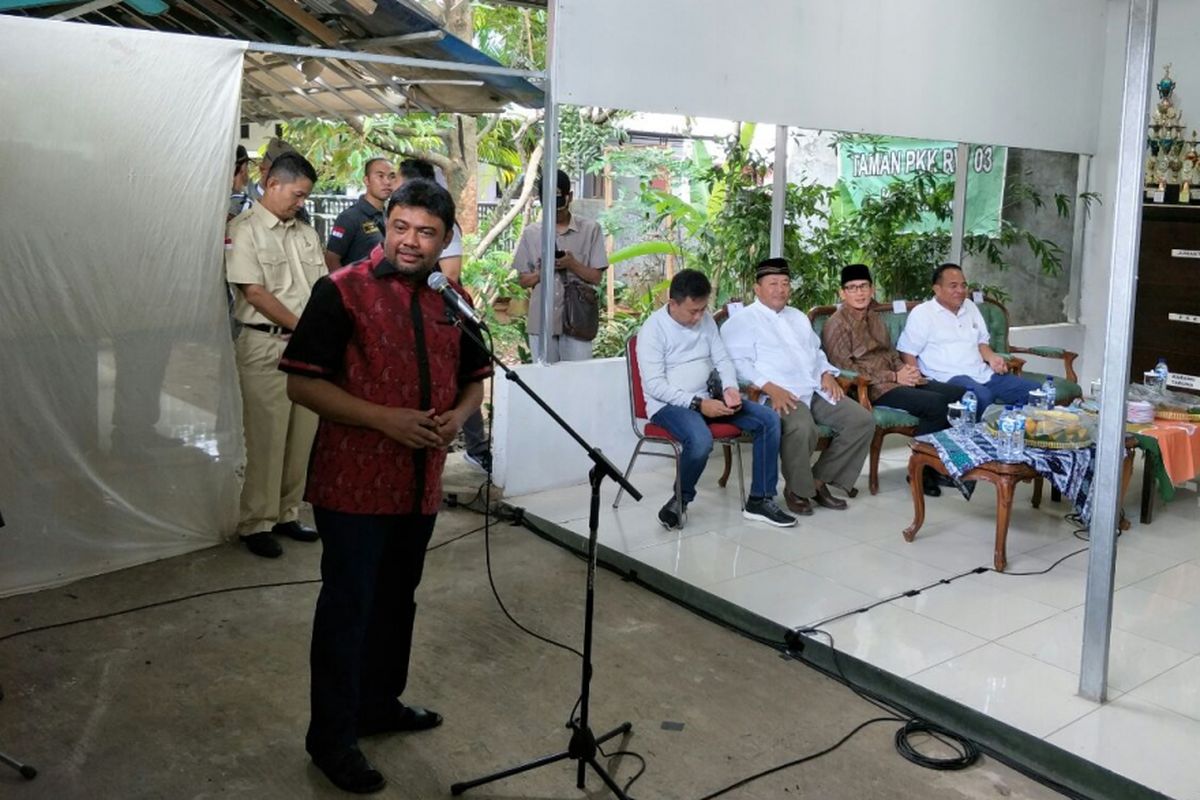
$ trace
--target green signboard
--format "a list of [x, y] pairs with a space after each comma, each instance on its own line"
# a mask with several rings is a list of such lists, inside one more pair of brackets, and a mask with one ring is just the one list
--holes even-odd
[[[839, 148], [840, 177], [857, 207], [868, 196], [879, 193], [893, 181], [923, 170], [945, 173], [951, 181], [956, 168], [957, 144], [952, 142], [886, 137], [865, 137], [861, 140], [840, 143]], [[992, 145], [970, 145], [966, 205], [966, 233], [995, 236], [999, 230], [1005, 182], [1006, 148]], [[922, 228], [928, 230], [937, 225], [937, 221], [931, 218]]]

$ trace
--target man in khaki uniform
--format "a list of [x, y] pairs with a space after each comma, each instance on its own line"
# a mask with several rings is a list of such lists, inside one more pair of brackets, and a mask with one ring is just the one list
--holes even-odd
[[286, 375], [278, 370], [279, 360], [317, 279], [326, 272], [322, 244], [314, 229], [296, 218], [317, 177], [313, 167], [300, 155], [288, 152], [271, 164], [261, 199], [229, 224], [226, 251], [226, 279], [236, 288], [235, 316], [243, 327], [234, 347], [242, 394], [247, 460], [237, 533], [253, 554], [273, 558], [283, 553], [276, 534], [302, 541], [315, 541], [318, 532], [299, 523], [298, 512], [303, 493], [308, 459], [318, 420], [314, 413], [287, 400]]

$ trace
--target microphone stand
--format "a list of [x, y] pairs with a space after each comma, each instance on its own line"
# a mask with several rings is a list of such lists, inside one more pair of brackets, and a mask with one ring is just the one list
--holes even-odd
[[453, 784], [450, 788], [451, 794], [457, 796], [472, 788], [568, 759], [577, 761], [577, 788], [585, 789], [585, 768], [589, 766], [619, 800], [631, 800], [597, 760], [599, 745], [617, 736], [629, 733], [633, 726], [627, 721], [598, 737], [594, 734], [589, 725], [590, 681], [592, 676], [592, 657], [595, 581], [601, 483], [605, 477], [610, 477], [638, 501], [643, 497], [600, 450], [592, 446], [510, 368], [499, 360], [491, 348], [487, 347], [470, 325], [465, 325], [456, 308], [449, 306], [456, 325], [477, 345], [487, 352], [492, 362], [502, 370], [506, 377], [520, 388], [586, 451], [593, 464], [589, 472], [590, 500], [584, 620], [583, 657], [581, 666], [580, 715], [569, 723], [572, 733], [566, 750], [552, 754], [472, 780]]

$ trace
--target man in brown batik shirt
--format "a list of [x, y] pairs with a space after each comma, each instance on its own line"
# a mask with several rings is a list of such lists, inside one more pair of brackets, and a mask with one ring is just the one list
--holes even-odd
[[[839, 368], [858, 372], [869, 380], [869, 398], [874, 405], [903, 410], [918, 418], [917, 435], [948, 428], [947, 405], [960, 399], [964, 392], [963, 388], [925, 378], [915, 366], [905, 364], [894, 346], [879, 314], [871, 310], [873, 299], [873, 284], [870, 271], [865, 265], [855, 264], [844, 267], [841, 276], [841, 296], [843, 304], [827, 321], [822, 332], [823, 348], [830, 362]], [[926, 471], [924, 481], [927, 494], [938, 494], [932, 471]]]

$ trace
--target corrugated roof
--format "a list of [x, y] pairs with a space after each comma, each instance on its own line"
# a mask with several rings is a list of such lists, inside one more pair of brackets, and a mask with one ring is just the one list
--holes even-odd
[[[167, 0], [167, 11], [150, 15], [121, 2], [79, 15], [76, 21], [265, 43], [353, 51], [489, 66], [503, 66], [445, 30], [422, 10], [400, 0]], [[244, 118], [259, 121], [305, 117], [343, 117], [414, 110], [445, 111], [476, 114], [497, 111], [510, 103], [537, 108], [545, 102], [542, 90], [524, 78], [371, 63], [342, 58], [294, 58], [283, 55], [250, 51], [247, 55], [242, 100]], [[7, 0], [8, 12], [48, 18], [82, 3], [33, 6], [38, 0]]]

